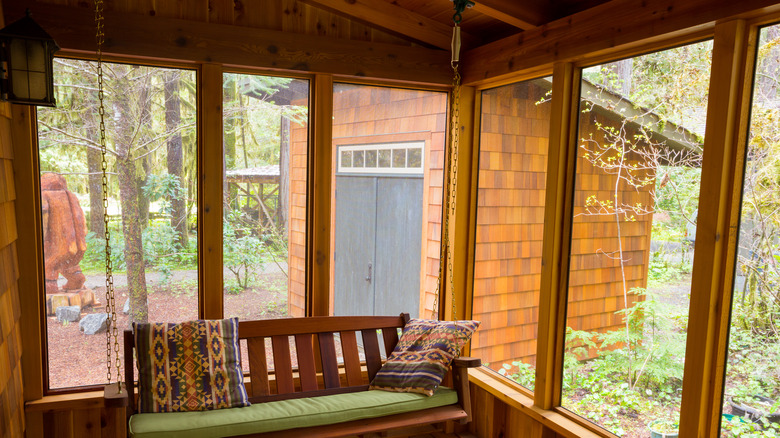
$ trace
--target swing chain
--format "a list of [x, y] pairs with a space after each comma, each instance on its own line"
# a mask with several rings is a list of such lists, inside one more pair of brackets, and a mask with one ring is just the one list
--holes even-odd
[[[119, 355], [118, 334], [113, 276], [113, 270], [111, 257], [110, 234], [108, 208], [107, 146], [105, 124], [104, 89], [102, 57], [102, 47], [105, 39], [104, 28], [104, 18], [103, 14], [104, 6], [103, 0], [95, 0], [95, 14], [97, 53], [98, 106], [101, 155], [103, 216], [105, 234], [105, 260], [106, 282], [106, 310], [109, 315], [106, 321], [106, 354], [107, 380], [110, 385], [112, 381], [112, 366], [116, 368], [116, 379], [119, 392], [121, 393], [121, 376], [120, 369], [121, 363]], [[116, 363], [112, 364], [112, 349]]]
[[446, 215], [444, 221], [446, 232], [447, 267], [451, 293], [452, 311], [452, 316], [453, 320], [457, 320], [457, 313], [456, 302], [454, 294], [455, 290], [453, 268], [453, 252], [450, 240], [450, 218], [455, 216], [455, 201], [457, 190], [458, 162], [458, 151], [460, 135], [460, 105], [461, 77], [459, 73], [457, 63], [453, 67], [454, 74], [453, 81], [452, 116], [452, 122], [451, 131], [452, 143], [448, 153], [449, 170], [448, 175], [449, 180], [448, 185], [446, 207]]

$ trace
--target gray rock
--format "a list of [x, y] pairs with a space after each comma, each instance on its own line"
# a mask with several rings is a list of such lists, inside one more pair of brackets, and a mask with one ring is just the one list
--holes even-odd
[[88, 314], [83, 317], [79, 323], [79, 327], [81, 331], [88, 335], [92, 335], [104, 332], [106, 331], [106, 322], [108, 318], [108, 314], [104, 313], [97, 314]]
[[57, 320], [61, 323], [66, 322], [74, 322], [80, 320], [80, 306], [62, 306], [57, 308], [55, 312]]

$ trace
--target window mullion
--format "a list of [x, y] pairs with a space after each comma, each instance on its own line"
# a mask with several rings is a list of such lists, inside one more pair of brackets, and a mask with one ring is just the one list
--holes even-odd
[[680, 436], [718, 437], [729, 326], [729, 315], [739, 226], [740, 198], [744, 169], [744, 156], [749, 118], [751, 73], [755, 52], [755, 29], [749, 29], [744, 20], [737, 20], [716, 25], [715, 33], [707, 119], [701, 179], [701, 189], [692, 275], [691, 299], [681, 411]]
[[308, 171], [307, 204], [307, 237], [306, 266], [307, 316], [329, 316], [332, 300], [330, 293], [330, 283], [331, 261], [329, 256], [331, 243], [331, 213], [332, 209], [331, 200], [332, 149], [333, 113], [333, 75], [319, 74], [314, 77], [312, 93], [313, 101], [309, 107], [312, 108], [310, 138], [311, 138]]
[[558, 63], [553, 68], [553, 86], [545, 202], [545, 210], [540, 297], [535, 393], [535, 405], [545, 409], [550, 409], [560, 404], [561, 372], [563, 360], [563, 343], [565, 332], [565, 309], [572, 220], [571, 209], [575, 175], [577, 116], [579, 97], [580, 71], [570, 63]]
[[200, 239], [199, 258], [200, 270], [199, 313], [202, 318], [218, 319], [223, 317], [223, 156], [222, 138], [223, 120], [222, 112], [223, 98], [223, 73], [222, 66], [218, 64], [203, 64], [200, 75], [199, 88], [200, 109], [199, 114], [199, 139], [198, 164], [199, 168], [198, 189], [200, 193], [199, 216], [198, 222]]

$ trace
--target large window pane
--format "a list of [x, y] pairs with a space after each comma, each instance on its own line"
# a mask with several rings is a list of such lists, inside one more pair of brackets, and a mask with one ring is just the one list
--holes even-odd
[[223, 75], [224, 164], [225, 168], [224, 191], [224, 316], [245, 319], [263, 319], [305, 315], [305, 281], [306, 167], [308, 151], [308, 81], [304, 80], [256, 75], [227, 73]]
[[446, 128], [447, 98], [445, 93], [427, 91], [345, 84], [335, 84], [334, 89], [333, 128], [334, 170], [333, 180], [335, 206], [331, 221], [334, 225], [333, 250], [333, 315], [395, 315], [407, 311], [414, 317], [431, 318], [438, 274], [441, 226], [442, 187]]
[[651, 432], [676, 431], [679, 416], [691, 282], [692, 251], [700, 185], [700, 171], [711, 61], [711, 42], [705, 42], [584, 69], [582, 82], [568, 290], [562, 406], [623, 437], [647, 437]]
[[[174, 322], [198, 318], [197, 234], [196, 76], [193, 71], [108, 63], [103, 66], [105, 94], [109, 199], [108, 208], [118, 325], [121, 330], [132, 321], [161, 321]], [[49, 389], [105, 383], [106, 341], [100, 315], [106, 313], [104, 235], [96, 62], [56, 59], [54, 72], [58, 107], [38, 109], [38, 122], [46, 291]], [[99, 334], [85, 334], [98, 327]]]
[[483, 322], [472, 340], [472, 355], [481, 358], [485, 365], [532, 390], [534, 385], [542, 245], [547, 157], [549, 136], [551, 77], [514, 84], [482, 92], [479, 170], [473, 318]]
[[733, 292], [730, 337], [721, 436], [748, 437], [780, 437], [780, 102], [780, 24], [760, 30], [758, 56], [754, 81], [752, 107], [745, 170], [736, 275]]

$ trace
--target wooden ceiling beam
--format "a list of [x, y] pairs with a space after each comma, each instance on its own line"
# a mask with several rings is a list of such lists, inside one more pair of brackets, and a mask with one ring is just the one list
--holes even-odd
[[[394, 4], [379, 0], [300, 0], [305, 3], [361, 22], [368, 25], [382, 29], [405, 38], [410, 38], [418, 42], [450, 51], [452, 36], [452, 26], [434, 20]], [[462, 30], [461, 37], [464, 45], [473, 47], [475, 38]]]
[[553, 18], [548, 5], [548, 2], [535, 0], [531, 1], [526, 0], [522, 1], [512, 0], [475, 0], [474, 10], [523, 30], [531, 29], [542, 25], [549, 22]]
[[[347, 76], [389, 79], [424, 84], [451, 84], [450, 55], [448, 51], [351, 40], [253, 28], [147, 16], [106, 11], [105, 16], [105, 28], [106, 38], [104, 48], [105, 55], [124, 56], [187, 63], [209, 63], [311, 73], [328, 73]], [[10, 2], [3, 5], [6, 22], [12, 22], [24, 16], [27, 7], [33, 12], [35, 19], [57, 42], [66, 51], [91, 55], [96, 51], [95, 38], [94, 12], [91, 8], [61, 6], [27, 0]]]
[[463, 83], [470, 85], [509, 78], [516, 72], [551, 71], [554, 62], [578, 62], [585, 58], [633, 56], [648, 48], [648, 44], [677, 37], [676, 44], [682, 44], [701, 37], [713, 29], [716, 21], [746, 14], [754, 15], [779, 11], [780, 7], [776, 0], [688, 0], [684, 1], [662, 0], [613, 0], [581, 12], [465, 52], [461, 58]]

